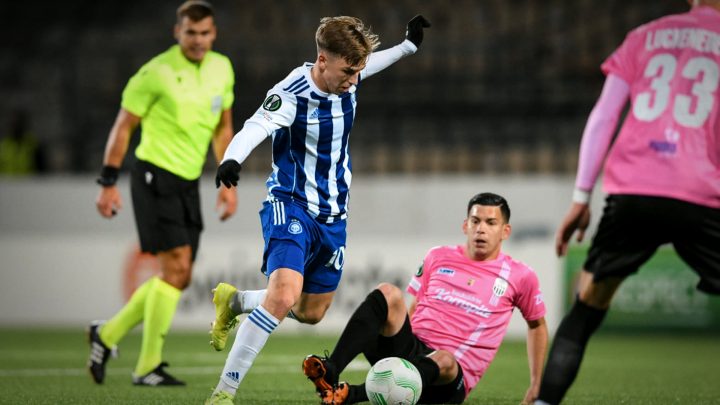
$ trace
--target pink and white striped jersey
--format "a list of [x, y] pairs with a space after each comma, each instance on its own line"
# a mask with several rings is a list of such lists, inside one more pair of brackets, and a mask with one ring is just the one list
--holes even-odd
[[632, 105], [605, 164], [604, 190], [610, 194], [633, 194], [669, 197], [720, 209], [720, 13], [709, 6], [693, 7], [690, 12], [661, 18], [639, 27], [629, 33], [622, 45], [602, 64], [604, 74], [618, 76], [629, 84]]
[[434, 247], [427, 254], [419, 271], [411, 280], [406, 291], [416, 297], [417, 305], [411, 320], [412, 332], [430, 347], [449, 351], [454, 354], [463, 369], [466, 394], [476, 385], [495, 356], [505, 334], [514, 308], [519, 308], [525, 320], [537, 320], [545, 315], [545, 305], [540, 290], [537, 276], [530, 267], [501, 253], [497, 259], [488, 261], [474, 261], [465, 256], [465, 245]]

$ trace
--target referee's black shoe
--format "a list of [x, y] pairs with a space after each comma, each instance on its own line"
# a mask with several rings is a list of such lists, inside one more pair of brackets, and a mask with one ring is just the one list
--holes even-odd
[[116, 358], [116, 349], [107, 347], [101, 340], [98, 331], [100, 326], [105, 322], [103, 321], [93, 321], [88, 327], [86, 331], [87, 335], [87, 339], [90, 346], [90, 353], [87, 365], [88, 370], [95, 383], [102, 384], [105, 377], [105, 368], [111, 354]]
[[139, 386], [185, 386], [186, 383], [177, 379], [165, 371], [164, 368], [169, 366], [167, 362], [163, 362], [149, 373], [142, 376], [137, 376], [133, 375], [133, 384]]

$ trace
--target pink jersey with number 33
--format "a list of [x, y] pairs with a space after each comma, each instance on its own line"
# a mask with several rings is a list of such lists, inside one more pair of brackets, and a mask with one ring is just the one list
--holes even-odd
[[466, 394], [475, 386], [493, 359], [506, 332], [514, 308], [518, 307], [527, 321], [537, 320], [545, 315], [545, 306], [535, 272], [526, 265], [501, 253], [495, 260], [475, 261], [465, 257], [465, 246], [444, 246], [431, 249], [425, 257], [421, 270], [411, 280], [406, 290], [417, 299], [416, 309], [411, 320], [412, 332], [429, 347], [452, 352], [463, 369]]
[[604, 190], [610, 194], [634, 194], [669, 197], [720, 209], [720, 12], [710, 7], [696, 7], [687, 13], [664, 17], [639, 27], [629, 33], [624, 42], [602, 65], [603, 73], [617, 75], [629, 84], [632, 103], [626, 119], [608, 157], [605, 167]]

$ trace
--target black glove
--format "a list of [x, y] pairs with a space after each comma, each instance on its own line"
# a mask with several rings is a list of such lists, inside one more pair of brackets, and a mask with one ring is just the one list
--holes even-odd
[[218, 168], [215, 180], [216, 187], [219, 188], [221, 183], [228, 188], [232, 186], [237, 186], [239, 178], [239, 174], [242, 168], [240, 164], [235, 160], [227, 160], [222, 162]]
[[427, 28], [431, 27], [430, 22], [421, 15], [417, 15], [408, 22], [406, 30], [406, 39], [412, 42], [417, 47], [419, 47], [423, 40], [423, 28]]

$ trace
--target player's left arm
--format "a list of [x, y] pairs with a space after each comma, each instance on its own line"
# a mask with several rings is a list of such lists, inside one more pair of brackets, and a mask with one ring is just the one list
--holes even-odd
[[424, 300], [427, 289], [427, 285], [430, 272], [426, 272], [423, 270], [432, 268], [434, 249], [431, 249], [424, 258], [423, 261], [414, 275], [411, 279], [405, 291], [411, 298], [411, 301], [407, 304], [409, 318], [413, 317], [419, 301]]
[[413, 315], [417, 306], [417, 298], [413, 296], [411, 299], [411, 301], [408, 306], [408, 314], [409, 318], [412, 318]]
[[371, 54], [365, 67], [360, 73], [360, 80], [367, 78], [383, 70], [396, 62], [402, 58], [416, 53], [423, 40], [424, 34], [424, 28], [428, 28], [431, 26], [430, 22], [421, 15], [417, 15], [408, 22], [406, 30], [406, 39], [401, 43], [391, 48]]
[[[232, 139], [233, 135], [232, 113], [230, 107], [222, 112], [220, 120], [215, 130], [212, 141], [213, 150], [216, 161], [219, 165], [223, 158], [225, 152]], [[220, 211], [220, 220], [223, 221], [231, 217], [236, 212], [237, 206], [237, 202], [236, 187], [229, 188], [223, 187], [219, 189], [216, 205], [216, 210]]]
[[576, 186], [571, 207], [560, 225], [556, 234], [556, 254], [563, 257], [567, 252], [570, 239], [577, 231], [576, 240], [581, 243], [590, 222], [590, 197], [593, 188], [611, 144], [612, 138], [623, 109], [626, 104], [630, 94], [630, 85], [618, 75], [609, 74], [605, 82], [601, 95], [591, 113], [583, 133], [580, 149], [579, 161], [576, 178]]
[[544, 316], [536, 320], [527, 321], [528, 326], [527, 339], [527, 346], [528, 362], [530, 373], [530, 385], [521, 404], [531, 404], [538, 397], [542, 374], [548, 342], [548, 331]]

